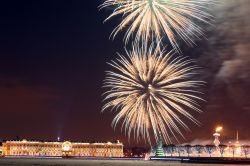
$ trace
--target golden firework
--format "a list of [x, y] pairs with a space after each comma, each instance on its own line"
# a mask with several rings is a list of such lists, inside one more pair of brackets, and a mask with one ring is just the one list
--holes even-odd
[[212, 4], [214, 0], [106, 0], [101, 6], [101, 8], [110, 7], [114, 8], [113, 12], [105, 21], [110, 19], [118, 15], [122, 15], [122, 19], [120, 23], [114, 30], [111, 35], [114, 38], [118, 33], [128, 27], [124, 39], [127, 44], [131, 36], [135, 37], [136, 41], [142, 41], [147, 42], [150, 38], [153, 41], [160, 41], [166, 35], [174, 49], [179, 51], [179, 47], [177, 42], [177, 38], [181, 38], [184, 42], [191, 46], [195, 44], [194, 40], [205, 36], [203, 29], [196, 23], [204, 23], [208, 24], [211, 20], [213, 16], [208, 13], [208, 6]]
[[168, 53], [159, 50], [161, 50], [159, 45], [154, 48], [153, 43], [149, 48], [145, 45], [140, 46], [138, 43], [132, 46], [132, 51], [127, 51], [125, 56], [119, 54], [119, 58], [109, 64], [113, 67], [114, 71], [107, 71], [104, 83], [104, 87], [108, 89], [105, 94], [103, 110], [110, 108], [116, 113], [116, 115], [112, 123], [115, 128], [120, 121], [122, 127], [121, 127], [130, 138], [132, 132], [138, 141], [141, 137], [151, 143], [152, 135], [154, 135], [155, 142], [162, 138], [165, 142], [171, 142], [171, 136], [173, 136], [177, 133], [183, 136], [181, 132], [181, 128], [188, 129], [188, 127], [183, 121], [183, 116], [189, 119], [198, 125], [198, 121], [191, 115], [190, 110], [194, 110], [200, 112], [198, 101], [202, 99], [199, 94], [198, 88], [205, 83], [201, 81], [192, 80], [193, 76], [197, 74], [196, 70], [197, 66], [193, 65], [193, 62], [185, 57], [179, 57], [175, 58], [173, 51]]

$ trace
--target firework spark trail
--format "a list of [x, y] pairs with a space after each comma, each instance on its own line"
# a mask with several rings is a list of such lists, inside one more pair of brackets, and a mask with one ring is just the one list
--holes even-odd
[[199, 105], [197, 100], [203, 100], [198, 95], [200, 92], [196, 89], [203, 85], [202, 81], [188, 80], [198, 73], [196, 71], [197, 66], [193, 65], [193, 62], [185, 57], [174, 58], [173, 52], [167, 53], [160, 51], [159, 45], [154, 48], [153, 43], [149, 48], [145, 45], [141, 46], [139, 44], [135, 44], [130, 52], [126, 50], [126, 55], [128, 58], [120, 54], [118, 59], [109, 63], [116, 71], [107, 71], [104, 83], [104, 87], [108, 89], [105, 94], [103, 110], [110, 108], [115, 111], [116, 115], [112, 123], [115, 128], [120, 121], [121, 123], [121, 127], [130, 138], [131, 132], [138, 141], [141, 137], [151, 143], [151, 135], [154, 134], [155, 142], [162, 138], [166, 142], [171, 142], [170, 136], [174, 136], [177, 133], [183, 136], [181, 132], [181, 128], [188, 129], [188, 126], [181, 120], [183, 116], [198, 124], [198, 121], [187, 110], [191, 109], [200, 112]]
[[114, 7], [114, 12], [104, 21], [106, 21], [118, 15], [122, 15], [123, 18], [121, 22], [113, 31], [111, 35], [114, 39], [118, 32], [122, 31], [126, 27], [128, 27], [124, 39], [126, 44], [132, 36], [135, 36], [135, 40], [148, 42], [150, 38], [154, 42], [154, 40], [159, 41], [166, 35], [174, 49], [180, 51], [180, 49], [177, 42], [177, 38], [181, 38], [187, 45], [192, 46], [195, 44], [195, 39], [199, 39], [202, 37], [206, 37], [201, 27], [194, 22], [209, 24], [213, 17], [206, 11], [208, 11], [207, 7], [212, 4], [214, 0], [106, 0], [99, 8]]

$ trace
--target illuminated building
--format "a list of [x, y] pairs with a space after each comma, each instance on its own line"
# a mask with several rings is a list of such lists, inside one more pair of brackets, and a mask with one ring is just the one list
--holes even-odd
[[2, 143], [0, 141], [0, 158], [2, 155]]
[[48, 142], [30, 141], [24, 140], [22, 141], [7, 141], [3, 143], [3, 155], [6, 156], [22, 156], [41, 157], [45, 156], [52, 157], [123, 157], [123, 144], [118, 141], [115, 143], [108, 142], [106, 143], [91, 143], [71, 142], [67, 141], [63, 142]]

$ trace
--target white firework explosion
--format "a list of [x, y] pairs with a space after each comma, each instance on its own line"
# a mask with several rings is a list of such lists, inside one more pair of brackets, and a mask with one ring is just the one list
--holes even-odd
[[104, 87], [108, 89], [105, 94], [103, 110], [110, 108], [115, 111], [116, 115], [112, 123], [113, 127], [116, 127], [118, 123], [121, 123], [121, 127], [130, 138], [132, 132], [137, 140], [138, 141], [141, 137], [151, 143], [153, 134], [155, 142], [162, 138], [166, 142], [171, 142], [171, 137], [178, 133], [183, 136], [180, 128], [189, 129], [187, 125], [183, 122], [183, 118], [185, 117], [198, 125], [198, 121], [191, 115], [190, 110], [194, 110], [200, 112], [198, 101], [202, 99], [199, 94], [198, 88], [205, 83], [203, 81], [189, 80], [199, 73], [196, 72], [197, 66], [193, 65], [193, 61], [189, 60], [185, 57], [179, 57], [175, 58], [173, 52], [165, 53], [164, 51], [160, 51], [159, 45], [154, 48], [153, 44], [148, 48], [144, 44], [141, 48], [138, 44], [134, 44], [131, 52], [126, 51], [126, 56], [120, 55], [118, 59], [109, 63], [116, 71], [107, 71], [104, 83]]
[[180, 51], [177, 41], [177, 37], [182, 39], [186, 43], [190, 46], [193, 46], [195, 43], [195, 39], [199, 39], [202, 37], [206, 37], [201, 27], [194, 22], [201, 23], [209, 23], [213, 17], [208, 12], [208, 6], [214, 3], [213, 0], [106, 0], [101, 6], [101, 8], [109, 7], [113, 7], [114, 11], [105, 21], [110, 19], [118, 15], [122, 15], [122, 20], [120, 24], [115, 28], [111, 35], [114, 39], [118, 32], [122, 31], [126, 27], [128, 27], [124, 38], [126, 43], [128, 43], [130, 37], [133, 36], [135, 37], [136, 41], [148, 42], [150, 38], [153, 41], [159, 41], [166, 36], [171, 44], [175, 50]]

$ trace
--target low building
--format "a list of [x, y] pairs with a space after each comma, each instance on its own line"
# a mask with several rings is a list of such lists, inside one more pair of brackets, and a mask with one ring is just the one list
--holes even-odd
[[51, 142], [31, 141], [23, 140], [21, 141], [7, 141], [3, 143], [3, 155], [6, 156], [19, 156], [42, 157], [123, 157], [123, 144], [118, 141], [115, 143], [108, 142], [106, 143], [93, 143], [71, 142], [67, 141], [63, 142]]

